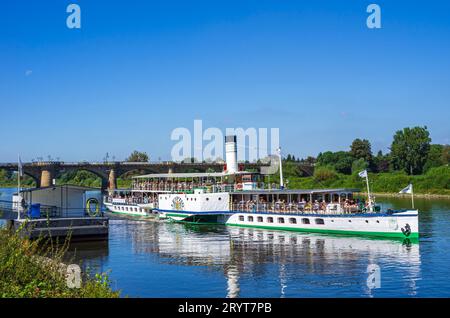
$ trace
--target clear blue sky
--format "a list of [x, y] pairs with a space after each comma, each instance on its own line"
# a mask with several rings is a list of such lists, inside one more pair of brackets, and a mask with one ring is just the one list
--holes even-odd
[[[346, 150], [354, 138], [368, 138], [375, 150], [387, 150], [395, 131], [407, 126], [428, 125], [434, 143], [450, 143], [450, 1], [326, 1], [322, 0], [290, 1], [246, 0], [114, 1], [14, 0], [0, 3], [0, 162], [15, 161], [19, 152], [24, 161], [49, 155], [66, 161], [101, 160], [107, 152], [122, 160], [133, 150], [147, 151], [153, 158], [168, 159], [174, 142], [170, 140], [170, 132], [177, 127], [193, 128], [193, 119], [202, 119], [206, 127], [279, 127], [284, 151], [303, 157], [327, 150]], [[366, 6], [374, 2], [382, 8], [382, 30], [371, 30], [366, 27]], [[82, 30], [71, 30], [66, 27], [66, 5], [78, 3], [82, 10]]]

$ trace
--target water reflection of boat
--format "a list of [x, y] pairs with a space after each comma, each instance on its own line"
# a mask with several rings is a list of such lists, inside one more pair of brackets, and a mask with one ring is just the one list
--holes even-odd
[[266, 276], [268, 264], [278, 264], [279, 270], [280, 292], [282, 296], [292, 277], [301, 277], [306, 274], [331, 275], [336, 266], [344, 267], [347, 275], [360, 275], [361, 267], [380, 260], [388, 260], [390, 264], [395, 264], [404, 269], [406, 277], [411, 277], [410, 285], [414, 287], [414, 278], [419, 275], [421, 262], [420, 258], [419, 245], [408, 240], [400, 241], [394, 240], [351, 237], [342, 237], [246, 228], [240, 228], [194, 225], [146, 222], [139, 222], [138, 227], [133, 229], [130, 234], [133, 239], [134, 248], [140, 253], [144, 251], [154, 253], [171, 264], [195, 266], [206, 266], [222, 271], [227, 279], [227, 292], [229, 297], [238, 297], [240, 291], [239, 280], [242, 275]]

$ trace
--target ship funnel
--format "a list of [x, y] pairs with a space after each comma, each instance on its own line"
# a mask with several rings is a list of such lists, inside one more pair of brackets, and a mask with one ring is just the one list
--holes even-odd
[[237, 138], [234, 134], [230, 136], [226, 136], [225, 139], [226, 162], [227, 168], [227, 173], [229, 174], [233, 174], [237, 172], [238, 172], [237, 151]]

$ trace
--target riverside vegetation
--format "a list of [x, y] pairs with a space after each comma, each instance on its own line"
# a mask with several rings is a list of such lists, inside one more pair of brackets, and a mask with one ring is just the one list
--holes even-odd
[[[368, 170], [371, 189], [374, 193], [396, 194], [408, 184], [413, 182], [415, 194], [450, 196], [450, 145], [432, 144], [427, 127], [414, 127], [396, 131], [390, 149], [390, 153], [384, 154], [380, 151], [374, 156], [371, 149], [371, 143], [367, 140], [355, 139], [351, 145], [349, 151], [327, 152], [321, 153], [315, 158], [311, 157], [301, 160], [296, 160], [294, 156], [288, 154], [284, 161], [283, 170], [290, 188], [329, 188], [340, 187], [365, 189], [365, 181], [359, 177], [358, 173], [364, 170]], [[297, 163], [299, 162], [314, 164], [314, 176], [306, 176]], [[276, 175], [274, 180], [278, 181]]]
[[[358, 177], [358, 172], [367, 169], [370, 177], [371, 189], [376, 193], [396, 193], [410, 182], [414, 183], [414, 190], [416, 194], [426, 194], [450, 196], [450, 145], [431, 144], [431, 139], [427, 127], [412, 127], [397, 131], [394, 136], [389, 153], [383, 154], [380, 150], [375, 156], [372, 152], [371, 143], [365, 139], [354, 139], [348, 151], [326, 152], [321, 153], [316, 157], [309, 157], [301, 159], [289, 154], [283, 158], [283, 170], [288, 188], [325, 188], [334, 187], [365, 188], [364, 180]], [[101, 187], [101, 179], [88, 171], [65, 172], [57, 180], [57, 184], [74, 184], [93, 187]], [[16, 174], [0, 170], [0, 187], [15, 187], [17, 183]], [[148, 154], [135, 151], [127, 159], [127, 161], [148, 161]], [[122, 176], [117, 180], [119, 188], [128, 188], [131, 184], [131, 174]], [[306, 175], [299, 163], [314, 165], [314, 175]], [[280, 178], [276, 175], [266, 177], [266, 182], [278, 182]], [[33, 181], [28, 177], [22, 182], [24, 186], [33, 186]]]
[[121, 293], [111, 290], [110, 286], [110, 282], [106, 274], [97, 274], [92, 277], [88, 275], [83, 276], [81, 288], [69, 288], [66, 282], [65, 271], [61, 270], [62, 266], [62, 261], [64, 254], [67, 249], [67, 244], [57, 247], [53, 244], [39, 240], [31, 241], [21, 237], [15, 232], [4, 227], [0, 227], [0, 298], [78, 298], [118, 298]]

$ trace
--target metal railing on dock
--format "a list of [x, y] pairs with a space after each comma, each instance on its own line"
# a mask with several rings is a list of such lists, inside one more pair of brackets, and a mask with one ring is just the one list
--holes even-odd
[[[86, 207], [79, 208], [75, 208], [61, 207], [39, 204], [22, 204], [19, 208], [21, 218], [71, 218], [76, 217], [81, 218], [98, 217], [103, 216], [103, 209], [99, 206], [97, 211], [88, 211]], [[0, 200], [0, 219], [16, 219], [18, 211], [17, 204], [16, 202], [10, 201]]]

